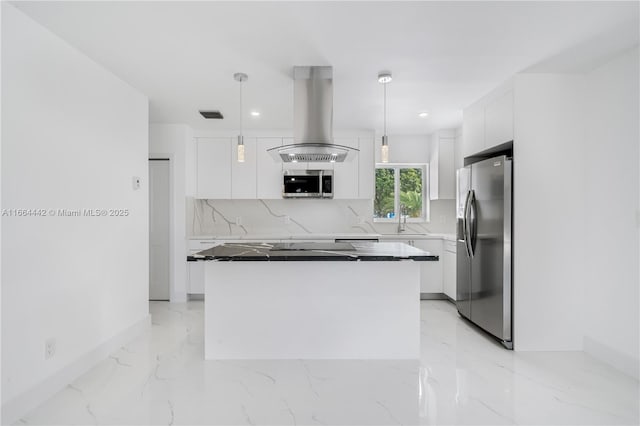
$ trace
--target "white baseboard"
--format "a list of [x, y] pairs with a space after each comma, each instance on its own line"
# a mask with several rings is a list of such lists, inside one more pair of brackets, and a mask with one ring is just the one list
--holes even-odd
[[147, 315], [146, 317], [77, 359], [29, 390], [2, 404], [2, 424], [11, 424], [47, 400], [112, 353], [151, 327], [151, 316]]
[[585, 336], [583, 339], [583, 346], [585, 352], [595, 358], [608, 364], [618, 370], [636, 379], [640, 379], [640, 373], [639, 369], [640, 363], [639, 359], [622, 353], [611, 347], [595, 340]]

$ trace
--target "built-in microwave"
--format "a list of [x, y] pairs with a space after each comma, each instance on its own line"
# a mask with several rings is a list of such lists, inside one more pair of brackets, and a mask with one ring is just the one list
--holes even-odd
[[285, 170], [283, 173], [283, 198], [333, 198], [333, 170]]

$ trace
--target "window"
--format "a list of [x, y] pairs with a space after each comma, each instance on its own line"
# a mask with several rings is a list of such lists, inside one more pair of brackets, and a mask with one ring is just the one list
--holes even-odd
[[418, 222], [428, 221], [428, 216], [427, 170], [427, 164], [376, 164], [374, 207], [374, 222], [398, 221], [397, 213], [402, 209], [402, 214], [407, 216], [407, 221]]

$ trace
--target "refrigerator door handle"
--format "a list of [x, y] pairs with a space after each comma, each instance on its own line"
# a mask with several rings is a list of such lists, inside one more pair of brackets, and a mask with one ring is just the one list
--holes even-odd
[[477, 239], [477, 206], [475, 194], [475, 190], [471, 190], [469, 205], [470, 207], [470, 221], [469, 242], [471, 257], [475, 256], [475, 251]]
[[468, 255], [471, 259], [473, 256], [470, 246], [471, 235], [469, 226], [470, 224], [469, 218], [470, 208], [470, 203], [472, 191], [468, 190], [466, 198], [465, 203], [463, 222], [463, 228], [465, 247]]

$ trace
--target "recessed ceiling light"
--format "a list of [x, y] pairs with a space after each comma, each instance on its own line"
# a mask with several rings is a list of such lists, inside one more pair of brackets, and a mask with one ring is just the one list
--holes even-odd
[[260, 112], [258, 111], [251, 111], [251, 116], [256, 117], [260, 116]]
[[418, 116], [421, 118], [426, 118], [428, 116], [428, 112], [424, 111], [419, 113], [418, 112]]

